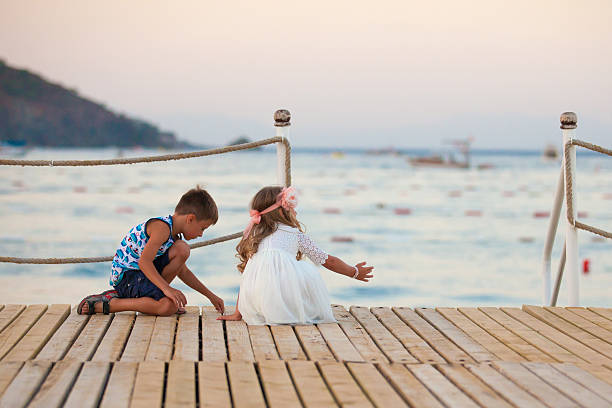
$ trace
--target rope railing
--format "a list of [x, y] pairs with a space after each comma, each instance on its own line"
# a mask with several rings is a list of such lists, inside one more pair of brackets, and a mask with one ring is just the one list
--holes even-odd
[[569, 150], [572, 145], [580, 146], [612, 157], [612, 150], [590, 143], [576, 139], [572, 139], [566, 143], [564, 147], [565, 165], [566, 170], [565, 172], [566, 196], [567, 218], [569, 223], [577, 228], [591, 232], [606, 238], [612, 238], [612, 233], [583, 223], [574, 218], [574, 213], [572, 196], [573, 192], [573, 186], [570, 168], [571, 168], [571, 155], [569, 154]]
[[[287, 138], [280, 136], [247, 143], [199, 151], [155, 156], [96, 160], [32, 160], [0, 159], [0, 165], [15, 166], [57, 167], [62, 166], [92, 166], [119, 165], [156, 162], [187, 159], [227, 153], [237, 151], [251, 149], [269, 144], [282, 143], [286, 150], [284, 157], [284, 179], [287, 186], [291, 185], [291, 147]], [[66, 264], [107, 262], [112, 261], [114, 256], [105, 256], [101, 257], [57, 258], [34, 258], [0, 257], [0, 263], [31, 264]], [[189, 245], [191, 249], [199, 248], [235, 239], [242, 237], [242, 231]], [[288, 126], [290, 116], [277, 120], [276, 126]]]

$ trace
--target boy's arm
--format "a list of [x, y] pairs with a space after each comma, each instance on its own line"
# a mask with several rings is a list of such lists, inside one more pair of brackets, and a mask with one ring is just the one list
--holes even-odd
[[372, 266], [365, 266], [367, 262], [362, 262], [355, 265], [356, 266], [351, 266], [347, 264], [339, 258], [331, 255], [328, 255], [327, 261], [321, 265], [332, 271], [349, 277], [353, 277], [357, 268], [358, 273], [357, 280], [368, 282], [373, 276], [372, 272], [373, 268]]
[[224, 313], [224, 303], [222, 299], [217, 296], [204, 285], [193, 273], [185, 264], [177, 276], [187, 285], [191, 288], [197, 291], [208, 298], [219, 313]]
[[164, 242], [168, 239], [170, 232], [168, 225], [164, 221], [153, 220], [147, 226], [147, 231], [150, 238], [143, 250], [138, 263], [140, 269], [150, 281], [156, 285], [163, 293], [175, 303], [177, 307], [182, 307], [187, 303], [185, 295], [179, 290], [171, 287], [168, 283], [157, 271], [153, 263], [158, 250]]

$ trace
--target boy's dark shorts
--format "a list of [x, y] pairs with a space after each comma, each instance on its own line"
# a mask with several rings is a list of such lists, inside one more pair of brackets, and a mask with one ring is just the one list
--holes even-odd
[[[149, 297], [158, 300], [166, 296], [155, 284], [151, 282], [141, 270], [129, 270], [124, 272], [124, 275], [120, 282], [115, 286], [119, 298], [134, 298]], [[163, 271], [164, 267], [168, 265], [170, 261], [168, 253], [170, 251], [166, 251], [164, 254], [154, 259], [153, 263], [160, 275]]]

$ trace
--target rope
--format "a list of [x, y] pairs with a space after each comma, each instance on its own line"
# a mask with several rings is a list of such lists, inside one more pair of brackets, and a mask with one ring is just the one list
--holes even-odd
[[[108, 256], [106, 257], [74, 258], [27, 258], [5, 257], [0, 257], [0, 262], [22, 264], [64, 264], [108, 262], [113, 260], [114, 256]], [[242, 232], [232, 234], [223, 236], [213, 239], [189, 245], [192, 250], [193, 249], [211, 245], [222, 242], [242, 237]]]
[[[282, 143], [286, 146], [285, 163], [285, 174], [287, 186], [291, 185], [291, 147], [289, 141], [283, 137], [274, 137], [268, 139], [220, 148], [199, 151], [195, 152], [156, 156], [142, 157], [119, 159], [95, 160], [77, 160], [73, 161], [63, 160], [59, 161], [49, 160], [14, 160], [4, 159], [0, 160], [0, 165], [37, 166], [88, 166], [115, 165], [177, 160], [213, 155], [242, 150], [250, 149], [269, 144], [278, 143]], [[113, 260], [113, 255], [108, 257], [70, 258], [34, 258], [0, 257], [0, 263], [33, 264], [54, 264], [87, 263], [107, 262]], [[190, 245], [190, 249], [194, 249], [242, 237], [242, 232], [236, 233]]]
[[573, 195], [573, 186], [570, 169], [571, 167], [571, 160], [569, 152], [572, 145], [576, 145], [611, 156], [612, 156], [612, 150], [596, 145], [576, 139], [572, 139], [567, 142], [564, 147], [565, 167], [566, 200], [567, 216], [568, 222], [574, 226], [574, 227], [588, 231], [606, 238], [612, 239], [612, 233], [580, 222], [575, 220], [574, 215], [573, 203], [572, 199]]
[[[258, 141], [219, 148], [186, 153], [181, 153], [165, 155], [142, 157], [96, 160], [27, 160], [5, 159], [0, 159], [0, 165], [25, 166], [36, 166], [40, 167], [45, 166], [55, 167], [60, 166], [91, 166], [114, 165], [133, 164], [138, 163], [177, 160], [213, 155], [248, 149], [275, 143], [283, 143], [289, 149], [289, 143], [285, 138], [279, 137], [274, 137]], [[289, 162], [288, 158], [285, 162]]]

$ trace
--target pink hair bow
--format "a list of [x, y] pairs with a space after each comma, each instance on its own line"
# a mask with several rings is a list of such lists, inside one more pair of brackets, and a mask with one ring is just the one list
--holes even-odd
[[249, 223], [245, 229], [243, 234], [243, 238], [246, 238], [249, 234], [254, 225], [259, 224], [261, 220], [261, 216], [274, 210], [280, 207], [286, 210], [293, 210], [297, 205], [297, 196], [294, 187], [284, 187], [281, 192], [277, 195], [276, 203], [272, 205], [264, 210], [260, 212], [256, 210], [252, 209], [248, 212], [251, 218]]

